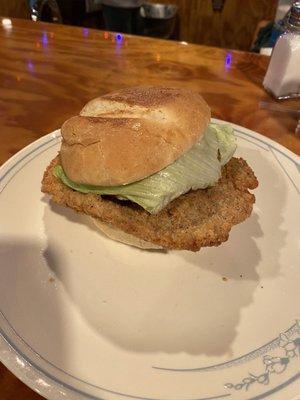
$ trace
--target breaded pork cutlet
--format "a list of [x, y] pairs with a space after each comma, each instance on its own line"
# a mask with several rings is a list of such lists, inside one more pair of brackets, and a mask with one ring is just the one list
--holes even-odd
[[78, 212], [89, 215], [143, 240], [168, 249], [182, 249], [196, 251], [205, 246], [217, 246], [226, 241], [232, 226], [245, 220], [251, 213], [255, 197], [247, 190], [256, 188], [258, 184], [257, 180], [252, 170], [243, 159], [232, 158], [223, 168], [221, 178], [214, 187], [206, 189], [192, 190], [169, 203], [164, 209], [157, 214], [151, 214], [139, 206], [129, 202], [115, 201], [110, 198], [93, 194], [86, 194], [80, 193], [63, 184], [53, 173], [53, 169], [59, 162], [59, 156], [52, 161], [45, 173], [42, 184], [42, 191], [50, 195], [54, 202], [69, 207]]

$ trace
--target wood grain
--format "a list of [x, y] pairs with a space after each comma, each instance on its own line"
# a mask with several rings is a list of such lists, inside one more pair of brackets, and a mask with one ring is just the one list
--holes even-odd
[[[190, 87], [201, 92], [210, 105], [214, 116], [243, 125], [269, 136], [291, 149], [299, 152], [299, 140], [294, 134], [296, 120], [293, 115], [267, 111], [259, 108], [260, 101], [275, 102], [262, 88], [262, 82], [269, 58], [253, 54], [194, 45], [185, 45], [175, 42], [135, 37], [124, 37], [122, 44], [117, 44], [113, 34], [67, 26], [51, 25], [23, 20], [14, 20], [11, 29], [0, 27], [0, 55], [1, 59], [0, 74], [1, 83], [0, 106], [1, 110], [0, 121], [2, 128], [1, 135], [0, 162], [4, 161], [18, 150], [39, 137], [59, 127], [65, 119], [77, 113], [88, 100], [106, 92], [130, 85], [145, 84], [159, 84]], [[290, 101], [291, 107], [298, 107], [300, 102]]]
[[[268, 58], [254, 54], [195, 45], [185, 45], [174, 42], [128, 36], [124, 37], [122, 43], [117, 42], [114, 34], [72, 27], [39, 23], [17, 19], [12, 21], [12, 27], [3, 27], [0, 23], [0, 83], [0, 119], [1, 129], [0, 164], [6, 160], [19, 150], [39, 137], [60, 127], [64, 120], [77, 113], [87, 101], [106, 92], [131, 85], [148, 84], [157, 84], [191, 88], [200, 91], [212, 108], [213, 116], [242, 125], [259, 132], [277, 141], [300, 155], [300, 139], [294, 133], [297, 121], [293, 114], [268, 111], [260, 108], [260, 101], [276, 103], [262, 88], [262, 81], [268, 62]], [[39, 398], [15, 378], [2, 366], [0, 370], [0, 400], [10, 400], [14, 399], [35, 400]], [[299, 109], [300, 101], [288, 101], [283, 105]]]
[[[242, 2], [238, 0], [225, 0], [222, 11], [213, 11], [212, 0], [159, 0], [160, 3], [176, 4], [179, 8], [179, 40], [219, 47], [243, 50], [249, 50], [258, 24], [262, 20], [273, 21], [275, 16], [278, 0], [243, 0]], [[157, 2], [157, 0], [152, 0], [152, 2]]]
[[19, 380], [0, 363], [0, 396], [1, 400], [44, 400], [41, 396], [34, 392], [28, 387]]

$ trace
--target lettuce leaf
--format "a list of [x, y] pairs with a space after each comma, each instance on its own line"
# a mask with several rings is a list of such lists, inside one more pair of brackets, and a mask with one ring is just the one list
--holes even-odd
[[227, 163], [233, 155], [236, 148], [236, 143], [233, 129], [228, 125], [210, 124], [201, 140], [192, 147], [192, 148], [173, 163], [157, 173], [150, 176], [144, 179], [130, 184], [118, 186], [100, 186], [84, 185], [73, 182], [65, 175], [62, 166], [59, 165], [54, 168], [54, 175], [71, 188], [82, 193], [92, 193], [102, 195], [114, 195], [120, 198], [130, 200], [138, 204], [150, 213], [157, 213], [163, 209], [166, 205], [176, 198], [192, 189], [202, 189], [213, 186], [217, 182], [221, 175], [221, 167]]

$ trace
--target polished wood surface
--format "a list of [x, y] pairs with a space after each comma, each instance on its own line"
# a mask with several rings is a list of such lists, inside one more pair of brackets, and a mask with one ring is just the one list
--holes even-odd
[[[272, 21], [275, 17], [278, 1], [276, 0], [242, 0], [225, 0], [222, 9], [218, 11], [213, 9], [213, 0], [159, 0], [160, 3], [176, 4], [178, 7], [179, 23], [178, 36], [180, 40], [185, 41], [219, 47], [243, 50], [250, 50], [251, 45], [258, 25], [262, 20]], [[158, 0], [150, 0], [155, 3]], [[214, 3], [221, 3], [218, 0]]]
[[[262, 81], [268, 62], [268, 58], [254, 54], [193, 45], [128, 36], [117, 36], [111, 33], [65, 26], [45, 24], [22, 20], [12, 20], [12, 26], [0, 25], [0, 55], [1, 59], [0, 74], [0, 120], [1, 130], [0, 163], [5, 161], [23, 147], [40, 137], [60, 127], [64, 120], [77, 113], [87, 101], [106, 92], [131, 85], [148, 84], [157, 84], [191, 88], [201, 92], [211, 107], [214, 117], [236, 123], [261, 133], [277, 141], [300, 155], [300, 139], [294, 133], [297, 122], [294, 113], [265, 110], [260, 107], [261, 101], [299, 110], [300, 101], [275, 102], [262, 88]], [[0, 370], [0, 400], [36, 400], [40, 397], [22, 384], [1, 365]]]
[[[119, 43], [114, 34], [66, 26], [42, 24], [24, 20], [14, 20], [11, 27], [3, 27], [0, 23], [0, 55], [1, 59], [0, 76], [1, 85], [0, 100], [1, 111], [0, 115], [1, 133], [0, 162], [3, 162], [21, 148], [41, 136], [60, 127], [64, 120], [77, 113], [88, 100], [109, 91], [130, 85], [147, 84], [159, 84], [188, 87], [201, 92], [211, 107], [213, 116], [236, 123], [257, 131], [270, 137], [294, 151], [299, 152], [299, 140], [294, 134], [296, 119], [293, 114], [269, 111], [260, 108], [260, 101], [276, 103], [262, 88], [262, 82], [268, 62], [268, 58], [260, 55], [226, 50], [195, 45], [186, 45], [175, 42], [136, 37], [121, 37]], [[299, 101], [290, 101], [282, 104], [295, 108], [299, 107]]]

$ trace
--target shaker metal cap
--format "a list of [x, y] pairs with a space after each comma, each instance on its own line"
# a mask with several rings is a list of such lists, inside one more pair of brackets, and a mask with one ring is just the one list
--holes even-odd
[[292, 4], [292, 5], [289, 18], [289, 25], [293, 26], [294, 27], [299, 27], [300, 29], [300, 1], [297, 1]]

